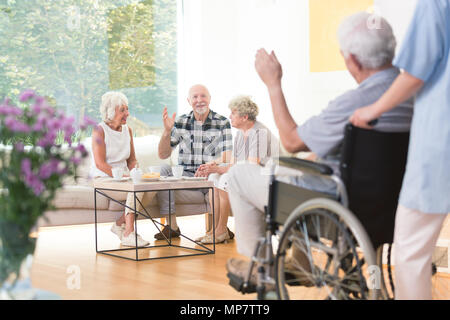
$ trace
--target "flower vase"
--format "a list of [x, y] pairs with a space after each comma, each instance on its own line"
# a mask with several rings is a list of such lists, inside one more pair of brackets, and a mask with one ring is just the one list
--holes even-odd
[[0, 300], [20, 300], [43, 299], [58, 299], [59, 297], [51, 293], [33, 288], [31, 282], [31, 271], [34, 251], [37, 239], [29, 237], [29, 230], [26, 230], [15, 223], [0, 220]]
[[27, 231], [16, 223], [3, 220], [0, 223], [0, 299], [32, 299], [33, 295], [31, 287], [30, 275], [33, 255], [35, 247], [36, 239], [30, 238]]

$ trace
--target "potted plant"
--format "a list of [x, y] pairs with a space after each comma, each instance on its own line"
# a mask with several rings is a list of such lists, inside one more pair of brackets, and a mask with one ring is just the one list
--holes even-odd
[[75, 176], [78, 164], [87, 156], [87, 151], [81, 143], [75, 143], [74, 138], [80, 132], [95, 124], [92, 120], [84, 118], [78, 130], [75, 126], [75, 118], [66, 116], [63, 112], [48, 104], [45, 98], [40, 96], [31, 90], [25, 90], [19, 97], [22, 106], [14, 106], [7, 97], [0, 105], [0, 285], [0, 293], [3, 298], [33, 298], [34, 292], [29, 286], [27, 291], [19, 289], [25, 284], [19, 280], [27, 277], [30, 265], [30, 259], [34, 253], [36, 239], [29, 236], [30, 232], [44, 212], [52, 208], [52, 204], [56, 191], [63, 186], [63, 179], [69, 176]]

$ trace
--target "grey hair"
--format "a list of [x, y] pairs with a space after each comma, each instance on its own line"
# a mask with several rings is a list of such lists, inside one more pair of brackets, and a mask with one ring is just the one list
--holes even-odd
[[234, 110], [236, 110], [241, 117], [246, 115], [248, 116], [248, 120], [252, 121], [256, 121], [256, 117], [258, 114], [258, 106], [253, 102], [249, 96], [247, 96], [241, 95], [236, 97], [231, 100], [229, 104], [229, 108], [233, 111]]
[[108, 122], [113, 120], [115, 115], [115, 111], [116, 107], [119, 107], [123, 105], [128, 105], [128, 99], [122, 92], [111, 91], [104, 94], [101, 99], [100, 111], [103, 121]]
[[346, 18], [340, 25], [338, 31], [338, 39], [341, 51], [346, 58], [352, 53], [361, 65], [367, 69], [377, 69], [387, 64], [392, 62], [395, 54], [396, 44], [396, 40], [390, 25], [383, 17], [365, 12], [359, 12]]

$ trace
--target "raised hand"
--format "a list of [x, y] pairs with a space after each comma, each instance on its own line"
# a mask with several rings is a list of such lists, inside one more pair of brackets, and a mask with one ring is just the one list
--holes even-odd
[[276, 85], [280, 85], [282, 76], [282, 68], [273, 50], [269, 56], [265, 49], [259, 49], [256, 54], [255, 61], [255, 68], [262, 81], [269, 87]]
[[169, 117], [167, 109], [167, 108], [165, 105], [163, 112], [163, 120], [164, 128], [166, 132], [170, 132], [174, 126], [175, 121], [176, 113], [173, 113], [172, 117]]

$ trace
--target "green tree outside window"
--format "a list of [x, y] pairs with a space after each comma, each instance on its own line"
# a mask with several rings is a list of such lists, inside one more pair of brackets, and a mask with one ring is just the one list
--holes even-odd
[[47, 96], [59, 106], [64, 107], [66, 112], [81, 120], [86, 115], [100, 121], [99, 107], [102, 94], [110, 90], [119, 90], [126, 94], [129, 100], [131, 113], [130, 126], [139, 126], [138, 135], [147, 134], [151, 128], [162, 128], [161, 111], [166, 104], [172, 113], [177, 110], [177, 0], [56, 0], [52, 1], [42, 0], [0, 0], [0, 98], [17, 96], [25, 88], [36, 89], [40, 95]]

